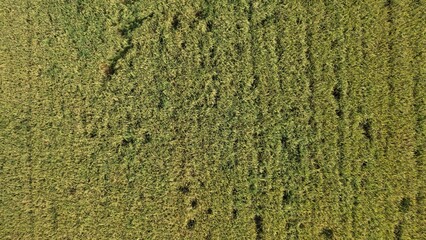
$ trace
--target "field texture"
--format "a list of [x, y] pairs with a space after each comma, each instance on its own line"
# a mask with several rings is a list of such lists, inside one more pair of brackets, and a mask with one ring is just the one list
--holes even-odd
[[132, 0], [0, 0], [0, 239], [357, 239], [426, 239], [426, 0], [315, 0], [170, 0], [160, 1]]

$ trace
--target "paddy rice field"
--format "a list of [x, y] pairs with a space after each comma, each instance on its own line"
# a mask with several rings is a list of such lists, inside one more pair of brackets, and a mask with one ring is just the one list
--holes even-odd
[[289, 0], [171, 0], [159, 1], [137, 0], [0, 0], [0, 239], [375, 239], [426, 239], [426, 0]]

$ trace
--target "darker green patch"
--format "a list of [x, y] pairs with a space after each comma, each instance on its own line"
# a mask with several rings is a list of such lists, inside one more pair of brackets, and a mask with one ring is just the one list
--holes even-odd
[[263, 231], [264, 233], [263, 226], [263, 218], [259, 215], [255, 215], [254, 219], [256, 231], [256, 240], [259, 240], [263, 239]]
[[69, 190], [69, 194], [71, 195], [75, 195], [77, 191], [76, 187], [72, 186], [74, 187], [70, 187]]
[[372, 124], [370, 119], [367, 119], [360, 124], [363, 131], [363, 135], [366, 136], [364, 137], [370, 141], [373, 139], [372, 132]]
[[335, 39], [331, 41], [330, 47], [332, 50], [336, 48], [338, 45], [338, 41], [339, 40]]
[[403, 232], [402, 223], [400, 222], [395, 226], [394, 231], [394, 239], [397, 240], [402, 240], [402, 236]]
[[126, 147], [130, 145], [130, 144], [134, 144], [136, 140], [134, 136], [132, 135], [128, 135], [126, 136], [122, 139], [121, 146]]
[[208, 22], [207, 20], [206, 26], [207, 32], [212, 32], [213, 28], [213, 23], [210, 19]]
[[238, 217], [238, 210], [237, 209], [233, 209], [232, 212], [232, 218], [235, 219]]
[[208, 15], [208, 14], [207, 10], [203, 9], [200, 10], [195, 13], [195, 17], [200, 20], [206, 19]]
[[165, 95], [163, 90], [160, 90], [159, 93], [159, 98], [157, 106], [158, 109], [163, 109], [165, 107], [166, 95]]
[[288, 140], [289, 140], [287, 136], [286, 135], [282, 135], [281, 140], [281, 145], [283, 149], [287, 149], [288, 147]]
[[146, 144], [151, 142], [152, 140], [152, 138], [151, 133], [147, 132], [145, 132], [143, 136], [143, 143], [144, 143]]
[[407, 197], [405, 197], [401, 199], [399, 207], [400, 211], [404, 212], [404, 213], [408, 212], [411, 206], [411, 199]]
[[232, 191], [232, 195], [235, 196], [236, 196], [238, 192], [236, 188], [233, 188]]
[[179, 192], [183, 193], [184, 194], [188, 194], [190, 191], [188, 186], [182, 186], [178, 188]]
[[333, 239], [334, 235], [334, 233], [332, 229], [328, 228], [324, 228], [321, 233], [322, 236], [326, 239]]
[[209, 215], [213, 214], [213, 212], [212, 208], [208, 208], [206, 211], [207, 214]]
[[194, 219], [190, 219], [187, 223], [187, 229], [190, 229], [191, 230], [195, 228], [196, 220]]
[[252, 91], [258, 87], [259, 83], [260, 82], [259, 77], [258, 75], [254, 75], [253, 78], [252, 84], [251, 85], [250, 90], [252, 90]]
[[209, 55], [210, 59], [214, 59], [216, 55], [216, 47], [213, 46], [209, 48]]
[[343, 111], [339, 108], [340, 109], [336, 109], [335, 112], [338, 117], [341, 118], [343, 117]]
[[282, 204], [285, 205], [289, 204], [290, 203], [292, 194], [291, 193], [289, 190], [285, 190], [282, 197]]
[[336, 101], [340, 101], [342, 94], [341, 88], [337, 86], [335, 86], [333, 90], [333, 97], [334, 97]]
[[244, 49], [244, 45], [240, 43], [236, 43], [234, 46], [235, 51], [238, 56], [241, 56], [243, 53]]
[[198, 206], [198, 202], [197, 199], [193, 199], [191, 202], [191, 208], [194, 209]]
[[421, 152], [420, 149], [416, 149], [414, 152], [414, 157], [418, 158], [419, 157], [421, 156]]
[[181, 25], [180, 20], [178, 15], [174, 15], [172, 21], [171, 25], [173, 29], [173, 30], [177, 30], [180, 26]]

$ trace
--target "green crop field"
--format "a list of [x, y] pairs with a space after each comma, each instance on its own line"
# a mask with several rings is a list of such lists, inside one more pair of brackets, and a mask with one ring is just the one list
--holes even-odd
[[0, 0], [0, 239], [251, 239], [256, 240], [279, 239], [426, 239], [426, 0], [420, 0], [110, 0]]

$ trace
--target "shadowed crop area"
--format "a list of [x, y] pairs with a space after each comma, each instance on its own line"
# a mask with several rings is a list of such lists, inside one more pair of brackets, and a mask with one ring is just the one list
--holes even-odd
[[145, 0], [0, 0], [0, 239], [378, 239], [426, 239], [426, 0], [421, 0], [192, 0], [149, 1]]

